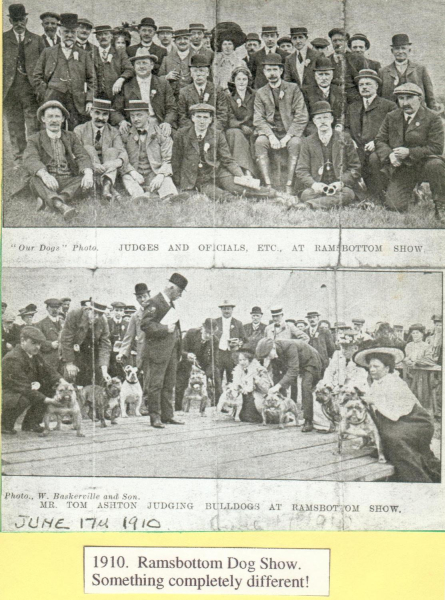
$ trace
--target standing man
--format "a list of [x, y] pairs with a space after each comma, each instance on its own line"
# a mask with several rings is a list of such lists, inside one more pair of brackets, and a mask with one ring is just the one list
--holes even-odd
[[[342, 125], [344, 120], [344, 114], [346, 102], [342, 88], [332, 82], [334, 74], [334, 68], [330, 60], [324, 56], [319, 56], [315, 61], [315, 65], [313, 69], [314, 82], [305, 86], [303, 90], [306, 103], [309, 113], [311, 113], [315, 103], [321, 101], [327, 101], [331, 106], [335, 120], [334, 125]], [[314, 125], [309, 125], [305, 134], [313, 133], [316, 129]]]
[[269, 153], [284, 150], [287, 154], [287, 165], [286, 192], [292, 195], [294, 176], [300, 149], [301, 138], [308, 122], [308, 114], [303, 95], [297, 84], [283, 81], [282, 76], [284, 68], [282, 57], [278, 54], [269, 54], [263, 58], [263, 71], [268, 83], [258, 91], [255, 97], [253, 122], [257, 137], [255, 141], [255, 151], [262, 178], [266, 187], [271, 188], [270, 163]]
[[233, 317], [233, 311], [236, 305], [226, 300], [219, 306], [222, 316], [216, 319], [215, 322], [218, 329], [218, 336], [219, 340], [218, 347], [218, 363], [221, 383], [222, 385], [224, 374], [226, 375], [226, 383], [232, 382], [232, 373], [235, 365], [233, 358], [233, 349], [241, 346], [246, 340], [246, 335], [241, 322]]
[[13, 349], [13, 347], [19, 343], [19, 332], [16, 326], [14, 325], [15, 317], [14, 312], [7, 310], [2, 314], [2, 357], [4, 357], [6, 353]]
[[157, 30], [157, 26], [152, 18], [146, 17], [143, 18], [138, 26], [138, 30], [140, 38], [140, 43], [131, 46], [127, 49], [127, 53], [130, 58], [135, 56], [138, 52], [138, 50], [143, 49], [145, 53], [156, 56], [157, 60], [154, 64], [153, 73], [157, 75], [160, 67], [165, 56], [167, 56], [167, 51], [165, 48], [154, 43], [153, 40]]
[[71, 298], [67, 297], [63, 297], [62, 299], [61, 297], [61, 307], [59, 313], [60, 316], [63, 322], [66, 318], [67, 314], [68, 314], [71, 302]]
[[77, 22], [78, 25], [76, 33], [76, 40], [75, 47], [81, 49], [86, 52], [91, 53], [93, 49], [93, 44], [89, 40], [91, 34], [93, 29], [93, 23], [89, 20], [85, 18], [79, 18]]
[[109, 367], [108, 371], [111, 377], [122, 376], [123, 373], [121, 368], [118, 364], [116, 359], [119, 354], [127, 328], [127, 324], [123, 319], [125, 312], [126, 304], [115, 300], [111, 305], [113, 309], [111, 317], [107, 319], [110, 335], [111, 350]]
[[380, 62], [372, 60], [365, 56], [370, 47], [370, 41], [365, 35], [360, 33], [356, 33], [349, 38], [348, 42], [348, 46], [352, 52], [360, 55], [365, 58], [365, 64], [364, 68], [373, 70], [377, 72], [382, 68]]
[[79, 48], [75, 44], [78, 21], [77, 14], [61, 14], [60, 21], [60, 31], [61, 41], [59, 45], [45, 49], [40, 56], [35, 68], [33, 77], [35, 89], [40, 102], [47, 102], [51, 100], [55, 100], [63, 104], [69, 113], [68, 123], [71, 131], [79, 124], [86, 121], [93, 98], [93, 90], [95, 82], [93, 66], [91, 54]]
[[141, 323], [141, 328], [145, 333], [145, 343], [144, 352], [146, 353], [149, 372], [148, 382], [144, 381], [144, 388], [147, 393], [151, 425], [156, 428], [164, 428], [166, 424], [180, 425], [184, 423], [174, 418], [174, 390], [176, 381], [177, 365], [181, 355], [181, 328], [174, 302], [180, 298], [187, 287], [188, 281], [185, 277], [178, 273], [173, 273], [166, 287], [146, 304]]
[[330, 331], [326, 329], [319, 329], [320, 314], [316, 311], [311, 311], [307, 313], [306, 318], [309, 323], [309, 326], [306, 332], [309, 336], [309, 345], [313, 347], [319, 354], [321, 359], [322, 364], [321, 375], [323, 375], [335, 351], [335, 344]]
[[306, 27], [294, 27], [290, 29], [290, 35], [295, 52], [285, 59], [284, 74], [284, 80], [298, 84], [301, 89], [315, 84], [314, 70], [317, 59], [320, 55], [318, 51], [308, 46], [308, 31]]
[[426, 105], [430, 109], [435, 110], [438, 108], [436, 102], [432, 83], [426, 67], [410, 60], [412, 45], [407, 34], [395, 34], [392, 38], [391, 52], [395, 60], [391, 64], [382, 68], [379, 74], [382, 80], [381, 96], [396, 103], [395, 89], [399, 86], [408, 83], [412, 83], [416, 85], [421, 89]]
[[41, 23], [45, 33], [41, 36], [43, 40], [46, 47], [51, 47], [60, 43], [60, 38], [57, 34], [57, 30], [59, 25], [60, 15], [56, 13], [52, 12], [46, 12], [40, 15]]
[[329, 57], [334, 67], [334, 83], [340, 86], [345, 91], [347, 103], [350, 103], [359, 99], [358, 90], [355, 83], [355, 78], [360, 70], [366, 68], [366, 60], [364, 56], [359, 53], [352, 53], [347, 46], [350, 36], [343, 29], [335, 28], [328, 33], [334, 52]]
[[213, 62], [214, 52], [204, 43], [206, 34], [206, 30], [203, 24], [199, 23], [193, 23], [189, 24], [189, 28], [191, 45], [190, 47], [192, 55], [200, 54], [204, 56], [209, 59], [210, 64]]
[[314, 38], [310, 43], [313, 48], [321, 54], [327, 57], [330, 52], [330, 43], [327, 39], [323, 38]]
[[261, 322], [263, 315], [261, 308], [257, 306], [252, 308], [250, 315], [251, 315], [251, 323], [246, 324], [243, 326], [246, 338], [246, 340], [243, 346], [244, 349], [250, 349], [254, 353], [259, 340], [266, 336], [265, 329], [266, 331], [266, 325]]
[[356, 339], [355, 337], [357, 343], [361, 343], [370, 339], [371, 339], [364, 329], [365, 321], [364, 319], [360, 318], [354, 318], [352, 319], [353, 329], [356, 335]]
[[308, 337], [305, 332], [296, 327], [294, 323], [285, 319], [284, 312], [282, 306], [275, 306], [270, 309], [272, 322], [265, 327], [265, 337], [272, 339], [301, 339], [308, 342]]
[[263, 26], [261, 36], [265, 46], [251, 56], [249, 63], [249, 70], [251, 71], [254, 82], [254, 88], [258, 89], [266, 85], [268, 82], [264, 72], [264, 60], [266, 56], [280, 54], [283, 64], [286, 57], [286, 54], [278, 48], [277, 43], [279, 36], [277, 26]]
[[268, 337], [259, 341], [256, 351], [257, 360], [264, 360], [273, 365], [277, 361], [285, 371], [282, 377], [269, 391], [269, 395], [280, 391], [284, 392], [291, 386], [297, 386], [297, 377], [301, 375], [302, 403], [304, 419], [303, 432], [309, 432], [313, 430], [313, 392], [317, 383], [321, 379], [322, 365], [320, 356], [317, 351], [304, 341], [279, 339], [274, 341]]
[[245, 47], [246, 49], [247, 55], [244, 59], [248, 65], [253, 55], [260, 50], [261, 44], [260, 36], [256, 33], [248, 33], [246, 37]]
[[394, 93], [398, 100], [399, 108], [387, 114], [375, 140], [376, 152], [380, 160], [381, 168], [389, 179], [385, 202], [388, 209], [406, 213], [416, 184], [425, 181], [429, 181], [435, 207], [437, 218], [445, 222], [445, 164], [442, 157], [444, 149], [444, 130], [443, 123], [439, 115], [424, 106], [422, 89], [414, 83], [405, 83], [395, 88]]
[[161, 44], [161, 46], [167, 50], [167, 54], [171, 53], [175, 46], [173, 43], [173, 28], [170, 26], [159, 26], [157, 32], [157, 36]]
[[45, 337], [45, 341], [41, 345], [41, 352], [44, 359], [56, 372], [59, 368], [59, 338], [62, 327], [62, 325], [59, 314], [62, 303], [60, 299], [51, 298], [44, 301], [48, 315], [43, 319], [36, 323], [36, 327], [42, 332]]
[[[148, 374], [143, 364], [144, 357], [143, 352], [145, 340], [145, 335], [141, 328], [141, 322], [144, 310], [147, 305], [150, 298], [150, 291], [145, 283], [139, 283], [135, 285], [135, 290], [134, 294], [139, 305], [138, 309], [132, 312], [128, 326], [116, 359], [117, 363], [129, 358], [134, 348], [136, 348], [136, 366], [138, 370], [144, 372], [144, 378], [148, 378]], [[130, 308], [127, 305], [126, 312], [127, 314]]]
[[33, 84], [33, 73], [40, 54], [46, 47], [41, 37], [30, 32], [26, 28], [28, 19], [25, 7], [21, 4], [11, 4], [9, 8], [9, 18], [12, 28], [3, 34], [3, 104], [13, 156], [15, 169], [19, 168], [22, 163], [22, 156], [26, 146], [27, 139], [38, 131], [38, 122], [36, 116], [38, 106]]

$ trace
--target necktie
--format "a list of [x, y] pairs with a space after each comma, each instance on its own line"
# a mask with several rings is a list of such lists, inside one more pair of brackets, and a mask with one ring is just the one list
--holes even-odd
[[198, 141], [200, 142], [202, 141], [204, 136], [202, 135], [198, 135]]
[[299, 53], [298, 51], [297, 57], [300, 64], [303, 63], [303, 58], [300, 51]]
[[97, 130], [95, 138], [95, 143], [99, 143], [101, 139], [101, 131], [99, 130]]
[[106, 50], [103, 50], [102, 53], [102, 58], [103, 62], [106, 62], [107, 60], [107, 54], [108, 54]]

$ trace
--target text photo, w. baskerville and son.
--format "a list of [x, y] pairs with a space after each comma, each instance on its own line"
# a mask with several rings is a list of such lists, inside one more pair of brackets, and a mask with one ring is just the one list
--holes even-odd
[[2, 423], [4, 474], [82, 475], [139, 476], [187, 476], [237, 477], [251, 465], [250, 478], [275, 478], [283, 472], [283, 464], [292, 461], [296, 479], [320, 479], [322, 471], [332, 479], [361, 481], [439, 482], [442, 394], [442, 275], [434, 272], [354, 272], [192, 269], [176, 272], [164, 269], [71, 269], [69, 278], [58, 269], [5, 270], [2, 299]]
[[419, 18], [417, 7], [398, 0], [391, 2], [310, 3], [247, 0], [235, 8], [233, 3], [198, 0], [183, 7], [170, 2], [125, 6], [102, 2], [65, 5], [51, 1], [4, 5], [3, 62], [3, 108], [7, 134], [4, 138], [4, 217], [6, 226], [256, 226], [318, 226], [441, 227], [445, 224], [444, 97], [441, 44], [444, 4], [434, 3], [435, 10], [426, 7]]

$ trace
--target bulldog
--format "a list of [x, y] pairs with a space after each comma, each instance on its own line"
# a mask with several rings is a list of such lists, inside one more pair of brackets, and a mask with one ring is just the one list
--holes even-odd
[[189, 384], [184, 394], [183, 401], [183, 408], [184, 412], [189, 413], [192, 402], [199, 403], [200, 408], [199, 411], [201, 416], [205, 417], [205, 410], [208, 404], [208, 399], [205, 373], [194, 367], [190, 377]]
[[53, 404], [47, 404], [45, 413], [43, 418], [44, 430], [39, 437], [47, 437], [50, 432], [50, 424], [52, 417], [56, 417], [57, 423], [55, 429], [60, 430], [63, 417], [69, 416], [73, 422], [73, 427], [77, 432], [77, 437], [85, 437], [81, 430], [82, 419], [81, 410], [77, 398], [76, 390], [72, 384], [67, 382], [60, 382], [57, 386], [54, 399], [57, 402]]
[[110, 419], [112, 425], [117, 425], [116, 419], [120, 413], [120, 396], [122, 384], [118, 377], [114, 377], [107, 382], [104, 387], [93, 385], [87, 386], [81, 389], [79, 393], [82, 400], [82, 404], [86, 413], [91, 420], [95, 420], [96, 416], [100, 420], [102, 428], [106, 427], [105, 418]]
[[125, 373], [125, 380], [122, 385], [120, 396], [120, 405], [121, 415], [123, 418], [127, 418], [127, 410], [131, 407], [134, 411], [135, 416], [139, 417], [142, 416], [140, 412], [143, 396], [142, 390], [137, 374], [138, 368], [127, 364], [123, 369]]
[[242, 408], [243, 400], [241, 392], [237, 390], [232, 386], [228, 385], [221, 395], [216, 409], [216, 414], [220, 417], [223, 412], [227, 412], [232, 413], [235, 421], [239, 422], [240, 420], [239, 415]]
[[292, 414], [295, 418], [296, 427], [298, 424], [298, 411], [297, 406], [293, 400], [278, 392], [267, 396], [266, 397], [263, 404], [262, 411], [263, 425], [266, 425], [270, 423], [275, 423], [278, 421], [280, 429], [284, 428], [284, 424], [293, 420], [291, 416]]
[[330, 428], [324, 433], [332, 433], [336, 431], [338, 426], [341, 421], [341, 415], [339, 403], [339, 389], [334, 389], [328, 385], [324, 385], [315, 391], [315, 400], [320, 403], [323, 413], [330, 423]]

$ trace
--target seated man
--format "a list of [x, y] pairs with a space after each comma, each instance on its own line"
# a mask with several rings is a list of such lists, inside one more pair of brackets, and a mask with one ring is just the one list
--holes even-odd
[[[332, 82], [334, 73], [334, 68], [330, 60], [326, 56], [321, 56], [316, 59], [313, 71], [315, 82], [303, 88], [303, 92], [309, 113], [311, 113], [314, 103], [321, 101], [327, 101], [331, 106], [335, 120], [335, 124], [343, 124], [345, 105], [345, 97], [342, 88]], [[306, 129], [306, 135], [316, 132], [316, 127], [311, 122]]]
[[212, 199], [221, 201], [230, 200], [232, 195], [261, 196], [270, 196], [269, 190], [251, 190], [235, 183], [233, 177], [242, 177], [243, 173], [240, 167], [231, 156], [227, 141], [223, 132], [211, 125], [216, 111], [213, 105], [204, 103], [191, 106], [189, 110], [192, 120], [192, 124], [179, 130], [175, 138], [173, 149], [172, 164], [174, 181], [181, 190], [197, 190]]
[[413, 191], [417, 183], [429, 181], [437, 216], [441, 221], [445, 221], [445, 163], [442, 156], [444, 149], [444, 128], [440, 116], [424, 106], [422, 101], [423, 97], [421, 88], [413, 83], [404, 83], [393, 91], [398, 100], [399, 108], [387, 114], [375, 139], [376, 152], [380, 160], [382, 170], [389, 180], [385, 203], [390, 210], [405, 212], [408, 208]]
[[345, 122], [345, 128], [350, 134], [356, 144], [358, 153], [362, 168], [362, 175], [371, 200], [376, 203], [381, 203], [381, 197], [384, 185], [380, 171], [380, 163], [378, 157], [375, 153], [375, 138], [386, 115], [397, 108], [396, 104], [377, 95], [378, 89], [381, 81], [376, 72], [370, 69], [363, 69], [355, 79], [357, 83], [361, 99], [348, 105]]
[[128, 156], [118, 129], [113, 127], [108, 123], [112, 102], [104, 99], [94, 99], [90, 115], [92, 120], [75, 128], [74, 132], [78, 137], [91, 159], [95, 176], [97, 187], [102, 193], [102, 200], [108, 203], [112, 198], [119, 199], [119, 195], [114, 187], [118, 170], [128, 163]]
[[354, 201], [355, 195], [352, 189], [354, 183], [360, 178], [360, 162], [352, 140], [349, 136], [343, 139], [340, 133], [332, 129], [334, 118], [329, 102], [321, 101], [314, 105], [311, 116], [314, 124], [318, 128], [316, 132], [303, 140], [296, 172], [297, 177], [305, 187], [300, 200], [311, 208], [328, 209], [337, 206], [346, 206]]
[[61, 213], [67, 221], [72, 219], [77, 212], [68, 204], [79, 190], [87, 190], [93, 187], [93, 173], [91, 159], [78, 138], [73, 132], [62, 130], [62, 123], [70, 116], [65, 107], [59, 101], [48, 101], [38, 108], [37, 117], [43, 124], [44, 129], [29, 138], [24, 155], [23, 166], [29, 180], [29, 185], [32, 192], [38, 200], [38, 209], [46, 206]]
[[130, 114], [131, 126], [128, 132], [122, 135], [127, 152], [129, 161], [126, 166], [123, 181], [126, 189], [132, 198], [145, 196], [150, 198], [153, 193], [163, 199], [174, 199], [181, 200], [186, 199], [187, 195], [179, 195], [172, 179], [172, 167], [171, 163], [173, 142], [171, 136], [163, 132], [156, 119], [150, 116], [150, 109], [148, 104], [140, 100], [130, 100], [127, 110]]
[[308, 122], [308, 114], [303, 95], [297, 84], [283, 81], [282, 77], [284, 68], [282, 57], [277, 54], [267, 54], [263, 60], [263, 70], [268, 83], [256, 92], [254, 106], [254, 117], [253, 122], [257, 138], [255, 142], [255, 151], [262, 178], [266, 187], [271, 188], [270, 163], [269, 152], [284, 149], [287, 155], [287, 167], [286, 192], [292, 195], [294, 175], [300, 148], [300, 142]]
[[193, 82], [180, 90], [178, 102], [178, 109], [179, 127], [184, 127], [191, 124], [191, 118], [190, 107], [199, 104], [207, 104], [215, 106], [216, 110], [216, 124], [218, 128], [225, 130], [228, 124], [229, 110], [226, 94], [221, 88], [216, 88], [214, 84], [208, 80], [210, 70], [211, 62], [201, 54], [192, 55], [190, 62], [190, 72]]

